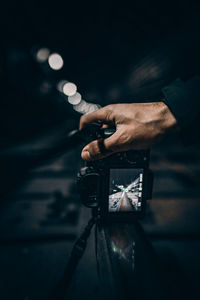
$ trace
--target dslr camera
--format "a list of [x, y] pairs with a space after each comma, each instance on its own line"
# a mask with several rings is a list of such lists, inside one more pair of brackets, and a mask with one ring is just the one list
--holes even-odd
[[[81, 200], [84, 205], [97, 210], [98, 212], [99, 219], [103, 221], [132, 221], [136, 218], [142, 218], [145, 214], [146, 200], [151, 199], [152, 195], [153, 177], [153, 173], [149, 168], [150, 150], [132, 150], [130, 151], [116, 153], [106, 158], [99, 160], [88, 162], [86, 162], [84, 167], [79, 170], [78, 177], [78, 184]], [[93, 125], [86, 129], [84, 133], [85, 136], [90, 137], [87, 141], [101, 138], [105, 138], [111, 135], [115, 132], [115, 129], [103, 129], [98, 126]]]

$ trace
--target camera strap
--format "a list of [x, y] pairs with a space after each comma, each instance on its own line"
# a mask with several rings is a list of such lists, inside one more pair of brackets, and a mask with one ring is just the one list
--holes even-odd
[[67, 265], [64, 271], [64, 272], [63, 276], [55, 290], [53, 294], [49, 299], [50, 300], [62, 300], [66, 299], [67, 292], [71, 282], [72, 278], [77, 266], [85, 251], [87, 244], [88, 236], [89, 238], [92, 229], [97, 220], [97, 218], [94, 214], [91, 219], [88, 222], [88, 223], [83, 232], [74, 245]]

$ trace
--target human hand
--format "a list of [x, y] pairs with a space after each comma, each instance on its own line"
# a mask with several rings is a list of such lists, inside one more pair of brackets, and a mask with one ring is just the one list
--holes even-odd
[[158, 142], [170, 131], [177, 130], [178, 126], [177, 121], [167, 105], [163, 102], [154, 102], [152, 103], [143, 103], [121, 104], [114, 104], [106, 106], [94, 112], [82, 116], [80, 120], [80, 129], [86, 126], [90, 123], [97, 122], [101, 122], [107, 125], [111, 125], [116, 127], [116, 132], [108, 138], [93, 141], [84, 147], [81, 154], [83, 159], [89, 161], [103, 158], [112, 154], [112, 153], [130, 150], [147, 149]]

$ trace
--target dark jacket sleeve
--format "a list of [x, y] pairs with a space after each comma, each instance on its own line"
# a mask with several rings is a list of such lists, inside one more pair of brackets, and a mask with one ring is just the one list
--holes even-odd
[[180, 79], [177, 79], [168, 86], [164, 87], [162, 91], [165, 97], [165, 102], [168, 106], [176, 118], [180, 127], [181, 131], [181, 136], [184, 144], [191, 144], [196, 142], [200, 142], [200, 77], [196, 76], [185, 82]]

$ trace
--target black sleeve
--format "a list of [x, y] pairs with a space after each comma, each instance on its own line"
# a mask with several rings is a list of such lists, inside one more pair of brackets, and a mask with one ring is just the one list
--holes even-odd
[[177, 79], [168, 86], [164, 87], [162, 91], [165, 97], [165, 102], [168, 106], [176, 118], [181, 129], [181, 136], [184, 144], [191, 144], [195, 142], [200, 142], [200, 82], [200, 77], [198, 76], [192, 78], [186, 82], [184, 82], [180, 79]]

